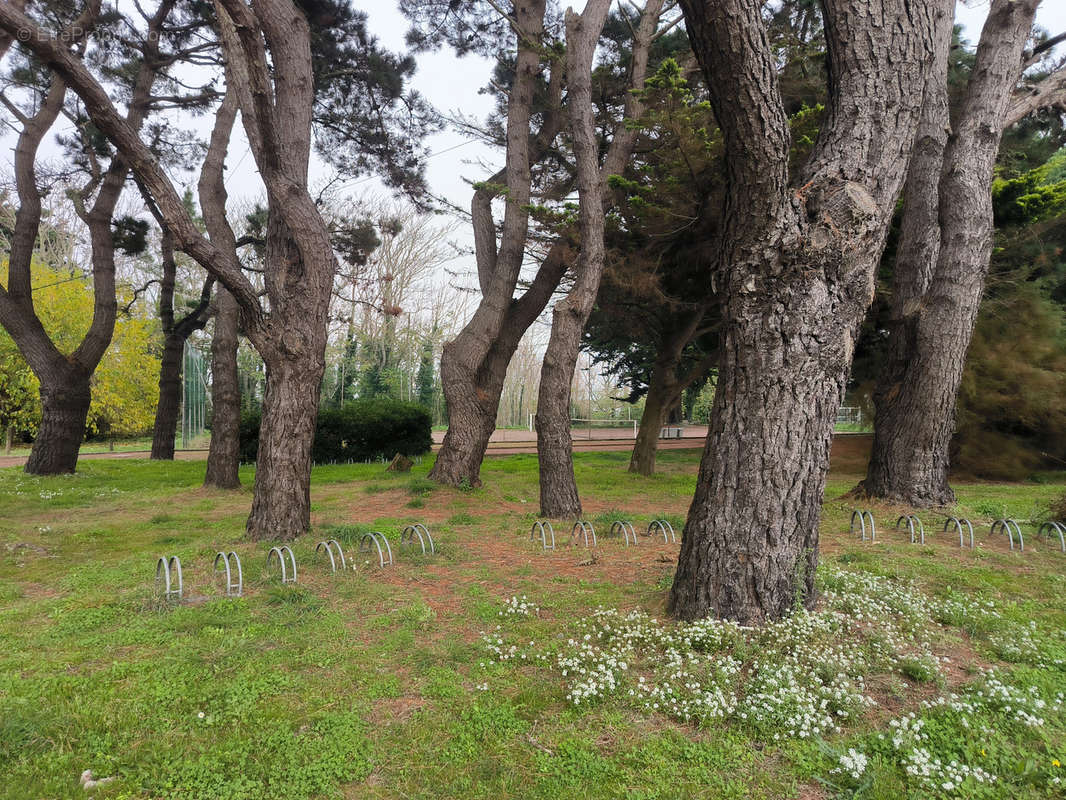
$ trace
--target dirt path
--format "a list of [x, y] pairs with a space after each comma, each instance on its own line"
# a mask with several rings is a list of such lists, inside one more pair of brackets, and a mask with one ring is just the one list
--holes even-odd
[[[852, 472], [863, 472], [873, 438], [868, 434], [837, 434], [834, 439], [833, 458], [835, 469]], [[495, 456], [536, 453], [536, 442], [527, 431], [504, 430], [494, 433], [487, 452], [487, 456]], [[579, 438], [576, 430], [573, 442], [574, 452], [628, 452], [633, 448], [632, 438], [617, 438], [617, 430], [605, 431], [593, 431], [594, 436], [591, 440]], [[659, 442], [659, 450], [688, 449], [703, 448], [706, 426], [690, 426], [684, 429], [685, 436], [680, 439], [664, 439]], [[143, 451], [89, 453], [80, 455], [81, 460], [102, 459], [146, 459], [151, 452]], [[204, 450], [177, 450], [175, 456], [178, 460], [206, 460], [208, 451]], [[28, 458], [28, 453], [24, 455], [0, 456], [0, 468], [23, 466]], [[435, 433], [434, 453], [440, 446]], [[597, 435], [602, 433], [614, 433], [614, 438]], [[512, 438], [523, 434], [525, 439]]]

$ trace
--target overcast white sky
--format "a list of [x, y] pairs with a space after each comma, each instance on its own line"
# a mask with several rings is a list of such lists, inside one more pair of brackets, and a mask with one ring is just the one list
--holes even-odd
[[[468, 116], [483, 119], [492, 108], [490, 99], [477, 93], [490, 75], [491, 63], [472, 55], [459, 59], [447, 48], [438, 52], [420, 56], [414, 86], [442, 112], [461, 111]], [[428, 179], [435, 192], [465, 208], [469, 204], [470, 188], [466, 181], [483, 179], [490, 172], [476, 162], [483, 160], [498, 166], [501, 156], [478, 143], [469, 143], [465, 137], [450, 130], [432, 136], [428, 146], [434, 154], [427, 164]], [[227, 187], [233, 199], [262, 197], [263, 190], [239, 125], [235, 132], [240, 138], [234, 141], [228, 158]], [[355, 0], [355, 5], [368, 12], [370, 29], [389, 48], [401, 51], [408, 24], [398, 11], [395, 0]], [[988, 0], [967, 0], [958, 5], [957, 20], [966, 27], [967, 38], [976, 42], [988, 7]], [[1037, 22], [1055, 34], [1066, 30], [1066, 0], [1043, 0]], [[343, 187], [355, 194], [386, 194], [380, 183], [373, 177], [346, 181]], [[15, 138], [8, 132], [3, 134], [0, 157], [10, 175]], [[330, 169], [319, 161], [311, 168], [315, 181], [323, 183], [333, 175]], [[211, 122], [206, 117], [201, 119], [205, 137]], [[583, 7], [583, 0], [576, 0], [575, 7]]]

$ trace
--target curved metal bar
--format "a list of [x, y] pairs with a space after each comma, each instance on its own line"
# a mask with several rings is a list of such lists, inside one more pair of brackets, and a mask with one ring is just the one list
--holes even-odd
[[1018, 523], [1014, 519], [1008, 520], [1008, 524], [1013, 524], [1016, 535], [1017, 533], [1019, 544], [1019, 551], [1024, 551], [1024, 541], [1023, 537], [1022, 532]]
[[386, 536], [379, 532], [375, 532], [382, 541], [384, 542], [388, 558], [386, 565], [394, 565], [394, 560], [390, 545], [388, 540]]
[[[272, 557], [276, 555], [281, 568], [281, 584], [291, 583], [295, 584], [297, 580], [297, 576], [295, 558], [291, 548], [286, 545], [272, 547], [268, 553], [267, 560], [267, 566], [270, 566]], [[285, 557], [286, 552], [288, 554], [291, 565], [291, 576], [286, 564]]]
[[290, 560], [292, 571], [290, 582], [295, 584], [297, 580], [297, 574], [295, 558], [293, 552], [289, 546], [283, 545], [281, 548], [282, 555], [287, 552]]
[[1066, 553], [1066, 528], [1061, 523], [1054, 521], [1047, 521], [1041, 525], [1037, 535], [1044, 535], [1044, 532], [1047, 531], [1045, 538], [1050, 540], [1051, 531], [1055, 531], [1059, 535], [1060, 541], [1060, 547], [1062, 552]]
[[855, 529], [854, 524], [857, 517], [861, 527], [861, 540], [865, 542], [866, 536], [865, 516], [863, 512], [858, 510], [853, 510], [850, 521], [849, 530], [851, 534], [855, 534]]
[[[547, 550], [556, 550], [556, 543], [553, 526], [550, 521], [538, 521], [532, 526], [530, 540], [534, 540], [539, 530], [542, 543], [542, 549]], [[549, 546], [547, 542], [547, 535], [551, 534], [551, 545]]]
[[219, 573], [219, 561], [222, 560], [225, 570], [225, 587], [227, 597], [230, 593], [232, 583], [229, 559], [228, 555], [222, 551], [218, 551], [213, 564], [213, 569], [216, 575]]
[[865, 514], [869, 522], [870, 532], [870, 541], [872, 542], [876, 541], [876, 524], [873, 516], [871, 512], [867, 510]]
[[964, 533], [963, 524], [967, 526], [970, 536], [970, 548], [973, 549], [974, 545], [974, 537], [972, 525], [968, 519], [953, 517], [946, 518], [942, 531], [946, 533], [957, 530], [959, 537], [959, 544], [960, 548], [965, 547]]
[[230, 551], [229, 555], [234, 561], [236, 565], [238, 580], [237, 578], [236, 596], [241, 596], [243, 593], [243, 572], [241, 562], [239, 556], [235, 551]]
[[327, 540], [327, 545], [331, 545], [336, 548], [336, 550], [341, 562], [341, 567], [342, 571], [347, 570], [347, 564], [343, 549], [339, 541], [335, 539]]
[[676, 535], [669, 521], [656, 519], [651, 521], [646, 536], [653, 536], [653, 530], [657, 527], [662, 534], [665, 543], [676, 542]]
[[336, 563], [331, 543], [326, 541], [321, 541], [316, 544], [315, 552], [316, 556], [322, 549], [324, 549], [329, 558], [331, 565], [331, 571], [336, 573]]
[[416, 523], [414, 527], [421, 529], [429, 543], [429, 551], [431, 554], [435, 554], [435, 543], [428, 527], [420, 523]]
[[592, 523], [582, 520], [578, 520], [573, 526], [570, 537], [570, 544], [573, 545], [575, 540], [579, 534], [583, 537], [585, 548], [589, 547], [589, 534], [591, 533], [593, 547], [597, 546], [596, 534]]
[[621, 533], [624, 539], [626, 546], [630, 546], [630, 537], [632, 537], [632, 544], [635, 545], [639, 542], [632, 524], [627, 521], [620, 520], [613, 523], [608, 535], [613, 536], [617, 533]]
[[1009, 518], [995, 520], [991, 527], [990, 535], [994, 536], [997, 532], [997, 529], [1005, 532], [1008, 536], [1011, 550], [1014, 550], [1014, 533], [1018, 533], [1019, 543], [1019, 551], [1024, 551], [1024, 543], [1020, 529], [1016, 521]]
[[429, 543], [428, 553], [435, 553], [435, 548], [433, 540], [428, 528], [420, 523], [414, 523], [414, 524], [406, 526], [401, 534], [400, 545], [405, 547], [414, 543], [414, 537], [417, 535], [423, 554], [427, 554], [426, 543], [427, 539]]
[[183, 596], [183, 582], [182, 569], [180, 559], [176, 556], [171, 556], [168, 562], [168, 573], [175, 567], [178, 580], [177, 596], [180, 600]]
[[915, 530], [913, 522], [914, 517], [911, 515], [902, 515], [896, 520], [895, 528], [899, 531], [901, 522], [905, 521], [907, 522], [911, 543], [916, 543]]
[[157, 585], [162, 576], [164, 579], [164, 597], [169, 599], [171, 592], [171, 583], [169, 567], [166, 556], [157, 559], [156, 578]]
[[361, 540], [359, 550], [360, 553], [369, 553], [371, 542], [376, 547], [379, 557], [379, 567], [383, 568], [385, 564], [384, 559], [384, 555], [376, 536], [372, 533], [366, 533]]
[[921, 519], [911, 514], [911, 518], [917, 523], [920, 539], [920, 543], [924, 545], [925, 543], [925, 536], [924, 525]]
[[[226, 596], [241, 596], [243, 591], [243, 573], [239, 557], [235, 551], [219, 551], [214, 560], [213, 567], [216, 574], [220, 573], [219, 564], [221, 559], [225, 570], [225, 590]], [[237, 579], [234, 583], [232, 569], [235, 565], [237, 572]]]
[[281, 568], [281, 575], [282, 583], [286, 582], [287, 567], [286, 566], [281, 551], [278, 547], [272, 547], [268, 553], [266, 561], [268, 569], [271, 564], [272, 557], [276, 556]]
[[408, 525], [402, 530], [399, 544], [402, 547], [413, 545], [415, 536], [417, 536], [423, 554], [425, 554], [425, 543], [421, 533], [414, 525]]

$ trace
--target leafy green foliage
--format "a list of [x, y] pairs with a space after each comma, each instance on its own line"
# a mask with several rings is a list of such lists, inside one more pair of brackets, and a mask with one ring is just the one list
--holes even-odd
[[[89, 432], [111, 435], [132, 435], [150, 430], [154, 419], [160, 359], [154, 354], [157, 325], [155, 321], [139, 317], [121, 316], [117, 319], [111, 345], [93, 375], [92, 402], [87, 423]], [[34, 263], [31, 274], [36, 312], [59, 352], [70, 353], [79, 345], [92, 320], [94, 304], [92, 289], [82, 277]], [[11, 425], [21, 432], [32, 434], [39, 424], [41, 414], [38, 382], [7, 332], [0, 328], [0, 426]]]
[[[412, 456], [428, 453], [432, 445], [431, 419], [427, 411], [419, 404], [402, 402], [383, 398], [370, 400], [357, 400], [338, 409], [324, 409], [319, 411], [312, 448], [312, 459], [315, 464], [343, 463], [393, 457], [396, 453]], [[259, 414], [247, 414], [242, 417], [240, 428], [240, 450], [242, 462], [248, 463], [256, 460], [260, 422]]]

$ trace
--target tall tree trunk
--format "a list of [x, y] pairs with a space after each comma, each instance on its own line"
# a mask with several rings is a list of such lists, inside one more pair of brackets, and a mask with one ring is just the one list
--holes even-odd
[[164, 347], [160, 367], [159, 392], [153, 434], [153, 440], [150, 458], [160, 460], [172, 460], [174, 456], [176, 431], [182, 403], [182, 375], [184, 363], [184, 345], [192, 333], [203, 328], [206, 323], [208, 310], [214, 279], [210, 277], [204, 282], [198, 305], [180, 320], [176, 321], [174, 313], [174, 298], [177, 268], [172, 239], [160, 218], [160, 224], [164, 227], [161, 246], [162, 266], [159, 312], [161, 327], [164, 334]]
[[873, 497], [920, 507], [944, 506], [956, 500], [949, 483], [950, 444], [955, 428], [957, 395], [981, 299], [993, 244], [991, 183], [1007, 109], [1020, 73], [1022, 54], [1040, 0], [994, 0], [985, 24], [967, 93], [951, 138], [947, 140], [947, 40], [942, 45], [927, 97], [920, 138], [908, 182], [900, 251], [895, 267], [890, 354], [875, 391], [875, 436], [867, 476], [858, 491]]
[[80, 446], [84, 436], [87, 417], [91, 402], [90, 375], [81, 370], [72, 368], [39, 375], [41, 388], [42, 414], [41, 423], [25, 468], [25, 473], [37, 475], [49, 475], [73, 473], [76, 468]]
[[704, 332], [700, 327], [706, 313], [706, 306], [700, 305], [663, 337], [654, 363], [640, 423], [629, 466], [629, 472], [649, 476], [654, 474], [657, 450], [661, 429], [667, 422], [670, 414], [678, 405], [684, 391], [709, 370], [717, 359], [717, 353], [709, 353], [681, 377], [678, 373], [685, 348]]
[[216, 293], [216, 309], [211, 350], [212, 362], [212, 430], [204, 486], [227, 490], [240, 488], [239, 462], [240, 389], [237, 363], [239, 308], [229, 292], [220, 286]]
[[633, 473], [649, 476], [654, 474], [658, 444], [661, 430], [671, 409], [679, 399], [683, 390], [678, 387], [674, 376], [680, 357], [670, 363], [657, 359], [654, 365], [637, 434], [632, 453], [628, 471]]
[[814, 574], [818, 559], [818, 530], [833, 427], [862, 318], [872, 300], [875, 272], [914, 140], [935, 39], [936, 20], [951, 12], [953, 1], [914, 4], [908, 0], [881, 0], [874, 15], [864, 0], [824, 0], [829, 95], [826, 117], [813, 150], [793, 189], [789, 179], [790, 134], [776, 79], [776, 64], [758, 4], [745, 0], [681, 0], [690, 37], [708, 82], [715, 115], [722, 130], [728, 173], [725, 213], [712, 262], [722, 295], [721, 359], [710, 427], [668, 606], [674, 615], [690, 620], [714, 614], [746, 624], [758, 624], [787, 615], [794, 607], [814, 603]]
[[522, 297], [509, 303], [503, 324], [487, 350], [483, 350], [470, 325], [443, 348], [440, 371], [449, 427], [430, 474], [432, 479], [451, 485], [481, 486], [480, 467], [495, 426], [508, 366], [525, 332], [545, 308], [565, 272], [571, 254], [564, 244], [557, 244], [552, 247], [531, 284]]
[[160, 368], [159, 385], [159, 393], [153, 432], [153, 438], [150, 458], [157, 460], [173, 460], [175, 451], [175, 437], [181, 410], [182, 373], [185, 340], [172, 333], [165, 338]]
[[[499, 340], [515, 328], [507, 322], [517, 302], [513, 298], [524, 257], [531, 191], [531, 166], [534, 154], [531, 147], [530, 123], [534, 94], [541, 72], [541, 40], [544, 30], [545, 0], [533, 0], [515, 7], [517, 50], [514, 81], [509, 93], [506, 129], [506, 165], [483, 187], [476, 190], [472, 202], [473, 233], [482, 300], [470, 321], [454, 340], [445, 345], [442, 356], [441, 375], [448, 406], [449, 428], [429, 477], [450, 485], [480, 485], [480, 465], [491, 430], [486, 427], [495, 424], [506, 367], [515, 350], [501, 347]], [[506, 184], [505, 210], [499, 245], [490, 203], [499, 190], [488, 188], [503, 180]], [[560, 125], [556, 113], [549, 112], [539, 140], [553, 141]], [[560, 70], [553, 68], [548, 94], [556, 98], [561, 91]]]
[[310, 352], [298, 357], [268, 361], [256, 467], [255, 488], [251, 512], [247, 524], [248, 536], [255, 540], [289, 541], [308, 530], [310, 525], [310, 495], [311, 449], [317, 415], [321, 380], [325, 366], [324, 351], [316, 358]]
[[541, 514], [553, 518], [579, 517], [582, 509], [573, 468], [570, 412], [571, 389], [582, 335], [595, 301], [605, 263], [603, 189], [599, 175], [598, 146], [592, 101], [591, 70], [597, 42], [612, 0], [589, 0], [582, 15], [568, 10], [565, 17], [571, 129], [577, 169], [581, 246], [574, 285], [568, 295], [554, 306], [551, 333], [542, 366], [536, 420]]

